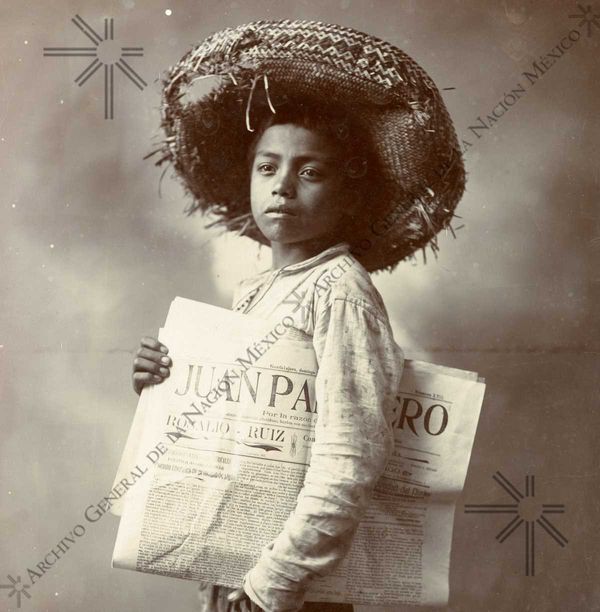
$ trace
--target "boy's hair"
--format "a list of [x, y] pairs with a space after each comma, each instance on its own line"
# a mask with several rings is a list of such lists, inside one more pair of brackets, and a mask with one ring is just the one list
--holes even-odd
[[339, 153], [345, 179], [345, 185], [348, 190], [357, 194], [361, 203], [360, 208], [368, 201], [367, 197], [373, 190], [373, 184], [376, 179], [377, 168], [376, 159], [371, 146], [367, 139], [368, 130], [363, 129], [358, 118], [339, 106], [326, 106], [322, 101], [314, 102], [306, 98], [296, 100], [288, 97], [283, 105], [278, 107], [276, 113], [269, 112], [260, 122], [247, 151], [246, 164], [249, 175], [253, 162], [257, 145], [263, 133], [271, 126], [283, 124], [295, 124], [315, 132], [325, 137], [336, 149]]

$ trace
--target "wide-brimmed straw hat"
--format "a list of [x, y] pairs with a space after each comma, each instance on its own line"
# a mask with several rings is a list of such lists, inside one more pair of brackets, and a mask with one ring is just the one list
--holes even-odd
[[[413, 256], [415, 251], [429, 245], [437, 257], [437, 233], [446, 226], [455, 235], [450, 223], [465, 187], [465, 170], [454, 127], [437, 87], [423, 69], [400, 49], [371, 35], [344, 26], [304, 20], [259, 21], [215, 32], [189, 51], [163, 78], [162, 124], [166, 136], [152, 154], [160, 152], [157, 166], [169, 160], [192, 199], [187, 212], [201, 211], [213, 217], [211, 225], [217, 224], [268, 245], [253, 219], [250, 207], [249, 173], [245, 155], [261, 117], [300, 97], [338, 106], [359, 119], [377, 157], [378, 179], [373, 182], [367, 217], [357, 224], [350, 241], [353, 253], [369, 271], [393, 269], [399, 261]], [[190, 98], [197, 81], [214, 75], [218, 83], [197, 99]]]

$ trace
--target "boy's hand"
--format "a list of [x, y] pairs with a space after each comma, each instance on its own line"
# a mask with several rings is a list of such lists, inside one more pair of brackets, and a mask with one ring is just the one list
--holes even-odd
[[253, 602], [246, 593], [243, 588], [239, 588], [229, 594], [227, 598], [229, 602], [233, 604], [232, 607], [233, 612], [264, 612], [262, 608]]
[[172, 363], [171, 359], [167, 355], [169, 349], [156, 339], [151, 337], [142, 338], [140, 347], [137, 351], [137, 355], [133, 362], [133, 370], [132, 381], [135, 392], [139, 395], [141, 391], [146, 385], [159, 383], [169, 376]]

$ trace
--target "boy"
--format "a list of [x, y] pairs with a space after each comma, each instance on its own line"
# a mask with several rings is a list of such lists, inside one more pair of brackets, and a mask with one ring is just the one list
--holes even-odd
[[[448, 220], [464, 181], [461, 158], [441, 101], [429, 92], [437, 106], [424, 113], [414, 89], [415, 106], [403, 105], [402, 143], [391, 149], [396, 158], [384, 155], [383, 136], [393, 138], [400, 114], [388, 116], [385, 132], [366, 125], [339, 100], [328, 100], [327, 85], [344, 83], [351, 89], [361, 86], [363, 77], [347, 85], [347, 74], [327, 73], [325, 62], [335, 52], [346, 58], [348, 48], [360, 55], [366, 47], [355, 47], [356, 39], [367, 35], [327, 23], [282, 21], [260, 22], [213, 35], [179, 63], [165, 87], [167, 140], [165, 150], [196, 200], [196, 207], [220, 214], [223, 224], [272, 247], [272, 269], [241, 282], [234, 297], [234, 310], [265, 317], [282, 317], [294, 303], [299, 310], [292, 333], [312, 340], [319, 367], [315, 386], [319, 411], [309, 468], [295, 508], [277, 538], [262, 549], [258, 562], [246, 575], [241, 589], [204, 585], [200, 587], [201, 611], [256, 610], [276, 612], [353, 610], [348, 604], [302, 603], [313, 578], [331, 573], [348, 553], [355, 531], [393, 448], [392, 418], [403, 365], [403, 352], [394, 341], [385, 306], [367, 271], [390, 267], [432, 237]], [[263, 115], [257, 132], [250, 127], [250, 105], [258, 77], [248, 80], [247, 60], [260, 57], [286, 87], [282, 103], [276, 112], [264, 82], [270, 114]], [[189, 71], [226, 64], [235, 85], [225, 86], [181, 112], [179, 85], [190, 82]], [[153, 338], [144, 338], [134, 363], [133, 384], [138, 394], [145, 385], [161, 382], [169, 373], [168, 349]], [[255, 132], [252, 138], [240, 132], [235, 113], [240, 91], [251, 81], [245, 116], [247, 131]], [[321, 34], [313, 69], [299, 56], [300, 42], [315, 40], [315, 33]], [[433, 138], [417, 128], [434, 114], [444, 131]], [[388, 90], [378, 88], [376, 119], [385, 115]], [[356, 98], [364, 117], [373, 96], [364, 92]], [[437, 187], [438, 195], [426, 184], [415, 190], [415, 176]], [[324, 50], [322, 32], [333, 33], [331, 46]], [[402, 169], [396, 162], [401, 148], [408, 157]], [[291, 70], [300, 61], [305, 72]], [[420, 150], [419, 160], [407, 146]], [[393, 201], [402, 195], [402, 209]], [[416, 134], [404, 134], [412, 126]], [[340, 37], [348, 46], [341, 50]]]

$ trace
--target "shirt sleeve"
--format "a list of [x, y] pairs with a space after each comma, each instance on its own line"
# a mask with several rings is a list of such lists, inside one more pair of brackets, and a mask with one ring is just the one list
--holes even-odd
[[295, 612], [302, 607], [307, 589], [314, 578], [331, 573], [341, 562], [349, 551], [358, 525], [367, 507], [375, 484], [383, 472], [394, 446], [392, 424], [393, 408], [402, 372], [404, 360], [401, 348], [395, 343], [387, 316], [379, 315], [364, 305], [360, 299], [339, 297], [332, 299], [316, 317], [313, 341], [319, 366], [315, 384], [318, 414], [310, 464], [295, 507], [278, 537], [263, 548], [258, 563], [245, 575], [244, 588], [251, 599], [267, 612]]

